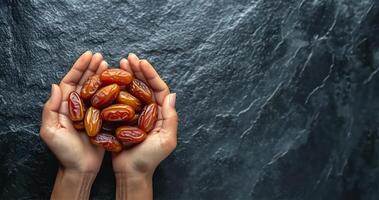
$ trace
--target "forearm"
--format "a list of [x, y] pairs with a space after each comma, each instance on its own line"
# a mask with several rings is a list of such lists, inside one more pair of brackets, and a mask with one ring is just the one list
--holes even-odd
[[149, 200], [153, 199], [152, 179], [152, 175], [148, 175], [128, 176], [127, 174], [123, 173], [117, 173], [115, 174], [116, 180], [116, 199], [119, 200], [132, 200], [136, 199], [143, 200]]
[[74, 200], [79, 199], [89, 199], [90, 192], [94, 179], [95, 181], [96, 174], [92, 173], [86, 173], [78, 172], [71, 170], [67, 170], [59, 168], [51, 196], [51, 199], [55, 200], [66, 199], [70, 199]]

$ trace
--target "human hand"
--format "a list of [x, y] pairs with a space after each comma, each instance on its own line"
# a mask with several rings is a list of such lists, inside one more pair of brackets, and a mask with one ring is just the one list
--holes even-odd
[[[131, 73], [137, 78], [148, 84], [153, 91], [155, 101], [158, 105], [158, 119], [153, 130], [148, 135], [146, 139], [141, 143], [129, 149], [124, 149], [122, 152], [113, 154], [112, 162], [114, 171], [116, 175], [117, 188], [116, 195], [117, 199], [126, 199], [125, 193], [132, 199], [145, 199], [152, 198], [151, 183], [152, 176], [156, 167], [164, 159], [174, 150], [177, 144], [177, 133], [178, 119], [175, 107], [176, 98], [176, 94], [171, 94], [168, 87], [148, 61], [144, 60], [140, 60], [135, 54], [129, 54], [128, 59], [122, 59], [119, 67]], [[138, 190], [141, 190], [141, 196], [138, 196]], [[127, 190], [130, 192], [123, 192]]]
[[[59, 85], [52, 84], [51, 96], [45, 104], [42, 116], [42, 123], [40, 131], [40, 136], [59, 161], [60, 165], [52, 196], [53, 197], [60, 198], [62, 194], [66, 193], [75, 194], [73, 191], [67, 192], [70, 188], [74, 190], [80, 188], [77, 184], [91, 185], [96, 175], [100, 168], [104, 154], [104, 150], [91, 144], [87, 135], [83, 132], [78, 132], [73, 126], [71, 121], [68, 116], [68, 109], [67, 100], [70, 92], [75, 91], [79, 92], [82, 86], [87, 79], [94, 74], [98, 74], [107, 69], [107, 64], [100, 53], [93, 54], [89, 50], [79, 57], [71, 69], [62, 80]], [[76, 194], [78, 198], [89, 194], [89, 188], [87, 188], [87, 194]]]

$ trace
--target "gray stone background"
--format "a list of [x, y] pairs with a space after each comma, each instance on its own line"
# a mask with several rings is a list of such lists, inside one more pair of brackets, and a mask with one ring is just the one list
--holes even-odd
[[[49, 95], [51, 83], [58, 83], [78, 56], [87, 49], [102, 53], [111, 65], [117, 65], [119, 59], [131, 52], [150, 60], [178, 97], [177, 107], [180, 117], [178, 146], [175, 152], [159, 166], [154, 177], [154, 199], [239, 199], [322, 200], [326, 199], [363, 200], [379, 200], [379, 74], [379, 2], [375, 0], [207, 0], [177, 1], [169, 0], [111, 1], [95, 0], [83, 1], [1, 0], [0, 6], [0, 199], [49, 199], [58, 164], [54, 157], [38, 137], [42, 106]], [[108, 154], [92, 189], [91, 199], [114, 199], [115, 184]]]

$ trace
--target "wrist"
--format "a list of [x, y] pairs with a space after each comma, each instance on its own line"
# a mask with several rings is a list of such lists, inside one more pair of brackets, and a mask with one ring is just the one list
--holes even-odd
[[143, 174], [133, 174], [120, 172], [116, 172], [115, 174], [116, 182], [116, 199], [152, 199], [152, 174], [145, 173]]
[[89, 199], [89, 196], [92, 185], [96, 177], [96, 173], [90, 173], [84, 172], [77, 170], [71, 169], [67, 169], [60, 167], [58, 171], [53, 190], [51, 197], [51, 199]]
[[155, 170], [155, 166], [153, 169], [152, 167], [148, 165], [143, 163], [139, 163], [138, 165], [122, 165], [122, 166], [114, 164], [113, 169], [114, 172], [117, 179], [117, 176], [125, 176], [131, 178], [131, 177], [136, 178], [152, 178], [153, 175]]

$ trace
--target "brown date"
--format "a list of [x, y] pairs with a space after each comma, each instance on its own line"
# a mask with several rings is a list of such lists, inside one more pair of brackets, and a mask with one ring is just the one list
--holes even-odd
[[85, 113], [85, 106], [82, 100], [77, 92], [74, 91], [69, 94], [68, 102], [69, 118], [73, 121], [79, 121], [83, 120]]
[[90, 107], [87, 111], [84, 120], [84, 124], [87, 135], [91, 137], [94, 136], [99, 133], [99, 132], [101, 128], [102, 122], [100, 114], [100, 110], [97, 109], [93, 107]]
[[90, 138], [91, 143], [104, 148], [107, 151], [115, 152], [119, 152], [122, 150], [122, 146], [118, 140], [112, 135], [103, 133], [100, 133], [95, 136]]
[[80, 131], [85, 129], [84, 122], [82, 121], [76, 121], [78, 122], [73, 122], [73, 126], [76, 130]]
[[81, 90], [80, 95], [84, 100], [87, 100], [91, 98], [96, 92], [100, 87], [102, 84], [102, 82], [100, 80], [100, 76], [98, 75], [93, 75], [95, 76], [91, 76], [84, 84]]
[[92, 106], [96, 108], [101, 108], [110, 105], [117, 97], [120, 91], [120, 87], [116, 84], [111, 84], [100, 89], [94, 94], [91, 100], [91, 102]]
[[145, 140], [145, 139], [147, 135], [144, 131], [136, 127], [128, 126], [123, 126], [116, 129], [116, 137], [124, 146], [128, 147], [132, 145], [140, 143]]
[[150, 88], [143, 82], [142, 81], [137, 79], [133, 79], [128, 88], [129, 93], [130, 93], [146, 104], [148, 104], [152, 102], [152, 92]]
[[144, 108], [139, 118], [138, 123], [138, 127], [147, 133], [148, 133], [153, 129], [158, 117], [158, 107], [156, 103], [152, 103], [144, 107]]
[[117, 102], [120, 103], [128, 105], [132, 107], [137, 111], [141, 109], [142, 105], [142, 104], [140, 100], [129, 93], [125, 91], [121, 91], [118, 96], [117, 98]]
[[131, 106], [123, 104], [114, 104], [102, 110], [101, 115], [102, 119], [108, 121], [127, 121], [133, 118], [133, 117], [135, 113], [134, 109]]
[[100, 76], [100, 80], [105, 84], [111, 84], [115, 83], [121, 85], [127, 85], [131, 82], [133, 78], [132, 74], [124, 70], [120, 69], [108, 69], [103, 72], [102, 72]]

